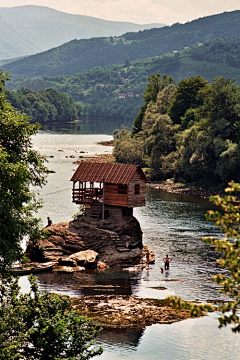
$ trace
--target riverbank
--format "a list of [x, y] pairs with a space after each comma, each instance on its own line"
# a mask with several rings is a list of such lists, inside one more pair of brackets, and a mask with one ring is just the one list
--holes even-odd
[[171, 306], [168, 300], [147, 299], [136, 298], [132, 296], [116, 295], [98, 295], [96, 296], [86, 296], [83, 298], [74, 298], [72, 308], [79, 311], [83, 315], [93, 320], [94, 324], [98, 324], [105, 329], [108, 328], [140, 328], [155, 324], [169, 324], [190, 318], [190, 312], [182, 309], [177, 309]]
[[197, 196], [205, 199], [209, 199], [210, 196], [219, 194], [219, 192], [206, 190], [205, 189], [197, 188], [193, 187], [195, 186], [190, 186], [183, 183], [174, 183], [173, 180], [165, 180], [167, 181], [157, 182], [151, 182], [147, 184], [150, 187], [156, 189], [160, 189], [168, 192], [171, 193], [185, 194]]

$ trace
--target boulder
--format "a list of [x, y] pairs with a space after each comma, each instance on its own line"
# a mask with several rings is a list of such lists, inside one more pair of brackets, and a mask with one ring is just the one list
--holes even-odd
[[66, 258], [66, 256], [64, 257], [59, 258], [57, 262], [57, 266], [64, 266], [77, 267], [78, 265], [76, 261], [67, 256]]
[[75, 261], [78, 265], [83, 266], [87, 268], [92, 268], [90, 269], [96, 268], [97, 264], [96, 257], [97, 259], [98, 254], [96, 251], [92, 250], [85, 250], [87, 251], [82, 251], [75, 253], [70, 256], [69, 255], [69, 259]]

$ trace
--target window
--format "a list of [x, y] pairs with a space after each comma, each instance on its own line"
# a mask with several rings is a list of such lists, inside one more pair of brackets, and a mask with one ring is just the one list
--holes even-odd
[[127, 194], [127, 185], [118, 185], [118, 194]]
[[140, 192], [140, 185], [139, 184], [135, 184], [135, 194], [139, 194]]

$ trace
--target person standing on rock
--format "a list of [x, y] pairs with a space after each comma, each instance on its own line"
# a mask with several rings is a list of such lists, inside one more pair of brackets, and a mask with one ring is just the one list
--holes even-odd
[[51, 217], [47, 217], [48, 223], [46, 227], [52, 226], [53, 224], [51, 219], [49, 218]]
[[168, 253], [165, 258], [163, 258], [165, 270], [169, 270], [169, 264], [172, 259], [168, 257]]

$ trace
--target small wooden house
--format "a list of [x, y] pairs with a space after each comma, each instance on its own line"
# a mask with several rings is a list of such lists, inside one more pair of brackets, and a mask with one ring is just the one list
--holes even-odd
[[119, 218], [123, 216], [132, 216], [134, 207], [143, 206], [145, 205], [145, 191], [147, 179], [140, 166], [125, 164], [95, 163], [82, 161], [70, 180], [73, 181], [73, 202], [85, 205], [85, 213], [90, 216], [104, 219], [109, 216]]

